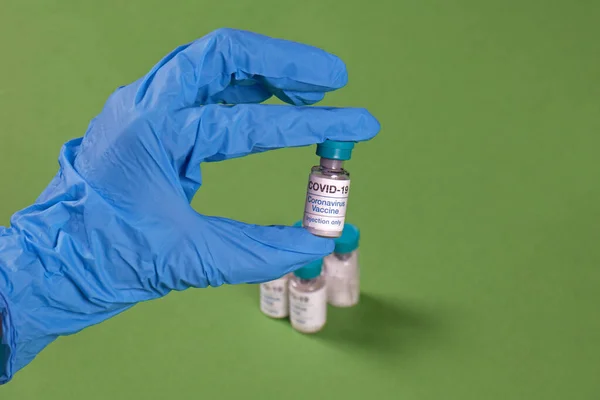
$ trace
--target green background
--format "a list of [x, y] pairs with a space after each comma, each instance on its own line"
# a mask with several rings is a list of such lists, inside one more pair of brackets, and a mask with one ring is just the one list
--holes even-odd
[[[283, 322], [271, 321], [259, 313], [256, 286], [244, 286], [188, 291], [143, 304], [100, 325], [55, 342], [0, 391], [1, 400], [58, 399], [348, 399], [600, 399], [600, 270], [600, 23], [599, 1], [487, 1], [463, 0], [279, 1], [134, 0], [116, 1], [0, 0], [0, 224], [8, 224], [11, 213], [32, 203], [56, 172], [59, 147], [70, 138], [81, 136], [112, 90], [141, 76], [171, 49], [225, 25], [316, 45], [340, 56], [349, 65], [349, 86], [328, 96], [323, 105], [367, 107], [383, 124], [377, 139], [358, 146], [348, 168], [354, 176], [348, 219], [362, 228], [362, 304], [353, 310], [331, 309], [327, 328], [317, 336], [301, 336]], [[278, 151], [203, 167], [205, 184], [192, 204], [200, 211], [262, 224], [291, 223], [300, 217], [308, 170], [315, 162], [314, 147]], [[280, 184], [282, 189], [267, 207], [251, 184], [258, 177]], [[233, 206], [243, 197], [245, 206]]]

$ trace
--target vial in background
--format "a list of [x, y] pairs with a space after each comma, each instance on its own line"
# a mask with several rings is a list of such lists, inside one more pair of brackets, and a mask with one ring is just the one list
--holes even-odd
[[316, 154], [321, 157], [320, 165], [312, 167], [308, 185], [303, 222], [303, 226], [314, 235], [332, 238], [338, 237], [342, 234], [346, 212], [350, 183], [350, 173], [343, 168], [344, 161], [350, 160], [354, 142], [341, 142], [328, 140], [317, 146]]
[[335, 248], [333, 253], [325, 257], [323, 262], [324, 274], [326, 276], [328, 297], [329, 304], [338, 307], [350, 307], [355, 305], [359, 302], [360, 290], [360, 272], [358, 258], [358, 251], [360, 236], [360, 232], [358, 228], [351, 224], [345, 224], [343, 232], [340, 237], [335, 239]]
[[266, 315], [273, 318], [286, 318], [289, 314], [289, 296], [288, 285], [290, 274], [288, 274], [278, 279], [268, 282], [260, 284], [260, 307], [262, 312]]
[[326, 322], [327, 310], [327, 294], [325, 277], [321, 275], [322, 269], [322, 258], [295, 271], [289, 282], [290, 306], [290, 318], [292, 327], [298, 331], [304, 333], [315, 333], [321, 330], [324, 326]]

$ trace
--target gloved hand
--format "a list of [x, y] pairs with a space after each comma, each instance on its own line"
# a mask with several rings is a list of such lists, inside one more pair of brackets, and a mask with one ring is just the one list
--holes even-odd
[[[380, 124], [364, 109], [297, 107], [317, 103], [326, 93], [346, 85], [347, 73], [342, 60], [317, 48], [242, 31], [222, 29], [172, 51], [139, 80], [112, 93], [100, 114], [91, 121], [84, 137], [67, 142], [60, 151], [60, 171], [33, 205], [13, 215], [10, 228], [0, 228], [0, 311], [2, 315], [2, 344], [0, 354], [0, 383], [5, 383], [58, 336], [72, 334], [121, 312], [141, 301], [158, 298], [173, 290], [243, 283], [256, 283], [275, 279], [333, 251], [333, 240], [315, 237], [302, 228], [277, 226], [265, 227], [197, 214], [189, 204], [202, 182], [199, 165], [279, 148], [314, 144], [327, 140], [364, 141], [378, 134]], [[293, 106], [256, 105], [274, 95]]]

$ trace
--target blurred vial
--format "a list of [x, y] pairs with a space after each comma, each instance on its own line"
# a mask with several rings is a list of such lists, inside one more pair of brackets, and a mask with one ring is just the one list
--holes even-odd
[[359, 302], [360, 288], [360, 273], [358, 257], [359, 253], [358, 249], [360, 237], [360, 232], [358, 228], [351, 224], [345, 224], [343, 232], [340, 237], [335, 239], [335, 248], [333, 253], [325, 257], [323, 263], [324, 273], [327, 283], [328, 303], [337, 307], [350, 307], [355, 305]]
[[321, 275], [322, 269], [322, 258], [301, 268], [294, 273], [289, 283], [290, 305], [290, 319], [293, 328], [302, 333], [315, 333], [321, 330], [326, 323], [327, 309], [327, 294], [325, 277]]
[[342, 234], [348, 201], [350, 182], [350, 173], [343, 168], [344, 161], [350, 160], [354, 142], [327, 141], [317, 146], [316, 154], [321, 157], [319, 165], [312, 167], [307, 189], [303, 225], [311, 233], [318, 236], [333, 238], [338, 237]]
[[260, 307], [262, 312], [266, 315], [273, 318], [286, 318], [289, 314], [289, 297], [288, 284], [290, 275], [288, 274], [276, 280], [260, 284]]

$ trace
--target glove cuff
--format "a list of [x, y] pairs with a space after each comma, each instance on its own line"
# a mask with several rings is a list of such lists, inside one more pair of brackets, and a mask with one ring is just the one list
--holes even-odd
[[34, 358], [41, 343], [38, 333], [33, 327], [35, 327], [34, 319], [28, 314], [28, 310], [39, 308], [37, 304], [23, 304], [22, 298], [17, 302], [13, 300], [32, 288], [32, 274], [41, 272], [41, 266], [36, 256], [27, 251], [23, 238], [11, 228], [0, 227], [0, 318], [1, 322], [0, 353], [0, 385], [7, 383], [12, 379], [15, 373], [26, 365]]
[[12, 230], [0, 226], [0, 385], [9, 382], [12, 378], [14, 374], [16, 360], [16, 334], [13, 321], [12, 308], [8, 297], [11, 286], [8, 264], [10, 264], [9, 260], [14, 257], [15, 251], [19, 249], [18, 239]]
[[8, 382], [12, 379], [13, 373], [15, 349], [14, 333], [12, 329], [12, 322], [8, 302], [2, 292], [2, 288], [0, 285], [0, 384], [4, 384]]

